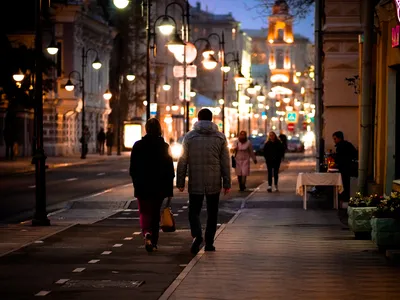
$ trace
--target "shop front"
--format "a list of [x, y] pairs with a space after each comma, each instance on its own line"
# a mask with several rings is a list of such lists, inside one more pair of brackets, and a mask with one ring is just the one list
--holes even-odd
[[377, 34], [376, 79], [377, 84], [376, 93], [376, 103], [375, 130], [374, 173], [375, 181], [381, 188], [383, 193], [387, 195], [394, 189], [400, 191], [400, 38], [400, 16], [396, 7], [396, 1], [386, 3], [386, 5], [377, 5], [377, 19], [379, 23], [379, 28], [380, 34]]

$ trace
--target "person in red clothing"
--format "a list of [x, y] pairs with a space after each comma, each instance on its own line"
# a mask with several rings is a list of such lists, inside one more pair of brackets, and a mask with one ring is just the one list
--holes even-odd
[[159, 233], [160, 211], [163, 201], [166, 197], [170, 202], [173, 195], [173, 189], [174, 169], [172, 157], [170, 155], [169, 146], [164, 140], [161, 135], [161, 126], [157, 119], [153, 118], [148, 120], [145, 126], [146, 134], [141, 140], [136, 142], [132, 148], [130, 164], [130, 174], [134, 187], [134, 193], [138, 201], [140, 217], [140, 224], [145, 241], [145, 247], [148, 252], [151, 252], [157, 248]]

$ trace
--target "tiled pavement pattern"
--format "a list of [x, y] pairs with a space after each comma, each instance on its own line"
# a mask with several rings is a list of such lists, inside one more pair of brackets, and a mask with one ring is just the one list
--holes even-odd
[[287, 300], [296, 299], [350, 300], [367, 299], [400, 299], [399, 269], [388, 265], [383, 254], [377, 252], [376, 247], [369, 241], [354, 240], [353, 235], [340, 224], [335, 211], [312, 209], [305, 211], [301, 209], [301, 198], [294, 195], [295, 179], [298, 170], [295, 165], [291, 165], [281, 185], [281, 192], [276, 194], [266, 194], [265, 186], [248, 201], [249, 208], [245, 208], [231, 224], [226, 225], [218, 237], [216, 243], [217, 253], [199, 253], [201, 257], [169, 298], [165, 297], [160, 299], [182, 300], [199, 299], [215, 300], [226, 299], [283, 299]]

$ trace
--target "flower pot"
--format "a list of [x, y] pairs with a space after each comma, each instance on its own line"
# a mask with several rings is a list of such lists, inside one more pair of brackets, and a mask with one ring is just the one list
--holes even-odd
[[353, 207], [349, 206], [347, 210], [348, 216], [348, 225], [350, 230], [354, 232], [356, 238], [365, 239], [370, 239], [371, 227], [371, 222], [372, 214], [376, 211], [376, 207]]
[[372, 229], [371, 233], [372, 241], [377, 245], [380, 250], [385, 250], [389, 248], [400, 248], [400, 220], [395, 219], [391, 218], [371, 218], [371, 229]]

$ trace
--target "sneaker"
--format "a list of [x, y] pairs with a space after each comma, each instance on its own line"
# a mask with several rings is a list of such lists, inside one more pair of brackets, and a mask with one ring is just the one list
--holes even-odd
[[145, 248], [147, 252], [153, 252], [153, 245], [151, 241], [151, 235], [150, 233], [146, 233], [145, 238]]
[[275, 192], [279, 192], [278, 186], [275, 186], [274, 189]]
[[267, 190], [269, 193], [272, 192], [272, 187], [270, 185]]
[[153, 251], [158, 251], [158, 246], [153, 244]]
[[196, 237], [195, 239], [194, 237], [191, 247], [191, 252], [192, 254], [196, 254], [200, 251], [200, 247], [203, 241], [203, 238], [201, 237]]
[[206, 245], [204, 249], [204, 251], [209, 252], [215, 252], [216, 250], [215, 246], [211, 245]]

